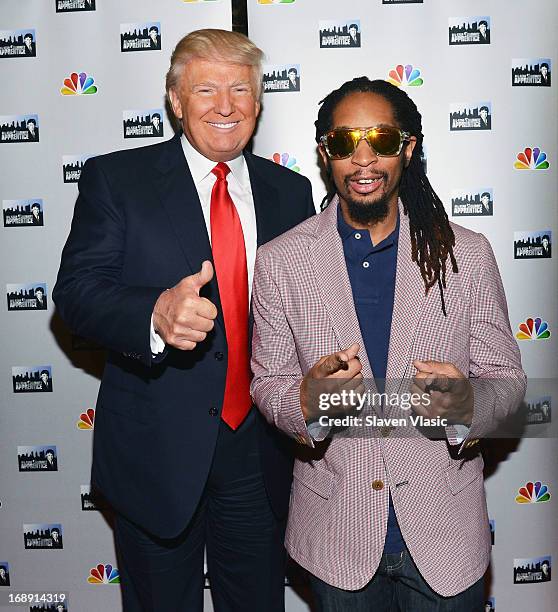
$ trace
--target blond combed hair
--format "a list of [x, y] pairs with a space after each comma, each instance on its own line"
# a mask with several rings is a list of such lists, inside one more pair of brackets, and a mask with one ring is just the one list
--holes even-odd
[[256, 97], [260, 98], [262, 87], [262, 61], [264, 54], [248, 37], [241, 33], [218, 29], [201, 29], [189, 33], [178, 42], [171, 56], [170, 66], [166, 76], [166, 86], [167, 98], [171, 89], [177, 91], [185, 67], [193, 58], [237, 64], [251, 67]]

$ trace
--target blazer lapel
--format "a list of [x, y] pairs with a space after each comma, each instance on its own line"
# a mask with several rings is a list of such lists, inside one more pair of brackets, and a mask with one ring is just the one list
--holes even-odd
[[423, 280], [417, 265], [412, 259], [409, 219], [404, 213], [400, 203], [399, 207], [400, 227], [397, 258], [396, 279], [386, 376], [387, 380], [386, 392], [398, 392], [403, 378], [410, 376], [409, 364], [413, 351], [417, 328], [425, 300], [425, 289]]
[[[198, 272], [204, 260], [213, 261], [206, 225], [198, 195], [180, 143], [180, 133], [167, 142], [156, 168], [159, 174], [157, 187], [163, 207], [167, 215], [181, 247], [190, 270], [185, 269], [183, 276]], [[217, 282], [214, 274], [213, 280], [203, 288], [201, 294], [214, 303], [218, 310], [217, 320], [224, 330], [224, 323]]]
[[316, 241], [310, 249], [310, 256], [321, 299], [328, 313], [336, 337], [342, 350], [357, 342], [360, 346], [359, 355], [363, 368], [362, 372], [365, 379], [372, 382], [369, 386], [373, 388], [373, 375], [366, 352], [355, 307], [343, 249], [342, 241], [337, 228], [338, 201], [336, 197], [319, 216], [316, 234]]

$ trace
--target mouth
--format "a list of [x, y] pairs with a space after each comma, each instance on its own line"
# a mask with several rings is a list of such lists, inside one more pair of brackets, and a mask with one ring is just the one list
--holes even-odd
[[348, 185], [355, 192], [362, 195], [367, 195], [375, 192], [380, 189], [384, 181], [384, 176], [373, 176], [371, 177], [354, 177], [350, 178], [346, 181]]
[[234, 129], [239, 123], [239, 121], [234, 121], [236, 122], [207, 122], [208, 125], [217, 129], [225, 131]]

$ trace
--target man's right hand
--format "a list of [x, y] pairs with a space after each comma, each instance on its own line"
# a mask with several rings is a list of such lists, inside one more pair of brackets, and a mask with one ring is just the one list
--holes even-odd
[[359, 344], [355, 343], [346, 349], [320, 358], [305, 376], [301, 384], [300, 391], [301, 408], [306, 421], [310, 422], [316, 420], [322, 415], [334, 416], [347, 414], [353, 411], [355, 406], [349, 405], [331, 406], [326, 412], [319, 409], [319, 395], [324, 394], [338, 394], [344, 390], [348, 392], [352, 390], [358, 393], [363, 393], [365, 389], [362, 372], [362, 365], [357, 355], [360, 348]]
[[213, 267], [210, 261], [204, 261], [199, 272], [184, 278], [172, 288], [167, 290], [160, 295], [155, 305], [153, 313], [153, 324], [156, 331], [166, 344], [182, 350], [193, 350], [199, 342], [203, 341], [214, 326], [214, 321], [217, 315], [217, 309], [211, 301], [199, 295], [201, 288], [212, 280], [214, 274]]

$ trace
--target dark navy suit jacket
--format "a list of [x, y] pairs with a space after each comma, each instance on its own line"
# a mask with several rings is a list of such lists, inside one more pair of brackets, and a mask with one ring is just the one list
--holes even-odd
[[[60, 314], [74, 332], [98, 342], [109, 350], [97, 403], [94, 442], [92, 481], [117, 511], [159, 537], [173, 538], [187, 526], [202, 493], [213, 457], [223, 399], [228, 353], [216, 278], [201, 291], [216, 305], [219, 312], [213, 332], [191, 352], [169, 349], [162, 360], [151, 359], [149, 323], [155, 303], [162, 291], [199, 270], [203, 261], [213, 259], [199, 199], [178, 136], [161, 144], [90, 158], [83, 168], [71, 231], [64, 249], [53, 297]], [[254, 200], [258, 247], [314, 214], [310, 182], [305, 177], [245, 151]], [[262, 468], [270, 501], [278, 519], [287, 514], [292, 470], [288, 439], [267, 426], [258, 413]]]

